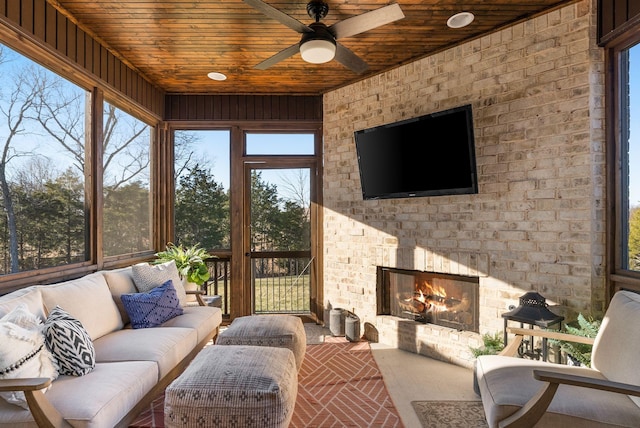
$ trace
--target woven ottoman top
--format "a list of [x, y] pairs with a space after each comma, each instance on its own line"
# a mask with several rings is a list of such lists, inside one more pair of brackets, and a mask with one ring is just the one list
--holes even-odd
[[287, 348], [293, 351], [298, 370], [300, 370], [306, 350], [306, 335], [303, 323], [300, 318], [290, 315], [253, 315], [236, 318], [227, 328], [220, 332], [216, 341], [216, 345], [244, 345]]
[[167, 387], [165, 394], [165, 423], [166, 427], [239, 426], [283, 427], [288, 425], [294, 410], [297, 393], [297, 371], [293, 354], [289, 349], [281, 348], [246, 346], [218, 346], [214, 345], [203, 349], [180, 376]]

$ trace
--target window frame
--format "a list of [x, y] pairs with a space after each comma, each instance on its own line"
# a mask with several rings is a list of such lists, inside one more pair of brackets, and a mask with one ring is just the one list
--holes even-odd
[[605, 120], [607, 149], [607, 193], [608, 201], [607, 238], [608, 284], [609, 299], [616, 291], [622, 289], [640, 291], [640, 273], [626, 268], [628, 229], [628, 183], [627, 179], [628, 167], [628, 161], [625, 154], [626, 142], [623, 137], [628, 134], [628, 110], [624, 101], [625, 92], [623, 85], [627, 83], [627, 79], [625, 75], [629, 73], [627, 62], [623, 61], [625, 52], [630, 48], [636, 45], [640, 45], [640, 22], [627, 28], [618, 37], [612, 38], [604, 45], [606, 54], [606, 97], [608, 101]]
[[164, 155], [160, 148], [162, 118], [131, 100], [103, 81], [64, 57], [59, 55], [32, 38], [0, 23], [0, 42], [23, 56], [83, 89], [91, 94], [90, 111], [85, 120], [91, 125], [84, 131], [87, 136], [85, 143], [85, 206], [88, 211], [86, 245], [87, 256], [85, 261], [71, 264], [13, 273], [0, 276], [0, 295], [10, 292], [28, 285], [52, 283], [81, 276], [98, 270], [122, 267], [151, 259], [157, 250], [148, 250], [135, 253], [104, 257], [101, 249], [102, 243], [102, 169], [103, 103], [108, 102], [148, 125], [151, 133], [150, 162], [151, 201], [152, 212], [151, 233], [154, 248], [158, 248], [161, 203], [157, 196], [162, 184], [158, 183], [160, 160]]

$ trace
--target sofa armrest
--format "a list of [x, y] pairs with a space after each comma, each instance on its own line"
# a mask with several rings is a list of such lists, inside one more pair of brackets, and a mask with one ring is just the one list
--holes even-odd
[[499, 422], [498, 426], [501, 428], [524, 428], [534, 426], [545, 413], [555, 394], [560, 384], [595, 389], [635, 396], [640, 396], [640, 387], [635, 385], [628, 384], [601, 379], [543, 370], [533, 370], [533, 374], [534, 378], [547, 383], [519, 410], [512, 415]]
[[201, 290], [186, 290], [186, 294], [190, 294], [195, 295], [196, 298], [200, 306], [206, 306], [206, 304], [201, 296], [206, 294], [205, 291]]
[[21, 391], [24, 393], [32, 415], [36, 423], [39, 427], [50, 428], [55, 428], [59, 427], [66, 428], [71, 428], [71, 426], [50, 403], [41, 389], [48, 387], [51, 383], [51, 378], [19, 378], [17, 379], [0, 379], [0, 391]]

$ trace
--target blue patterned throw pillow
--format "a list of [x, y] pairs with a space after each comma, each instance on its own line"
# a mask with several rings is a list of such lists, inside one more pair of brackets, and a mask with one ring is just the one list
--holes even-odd
[[59, 371], [60, 375], [82, 376], [92, 371], [95, 366], [95, 350], [91, 339], [88, 333], [84, 328], [81, 322], [69, 314], [58, 305], [51, 312], [45, 321], [43, 330], [46, 344], [59, 366]]
[[158, 326], [170, 319], [183, 313], [176, 291], [173, 285], [172, 280], [168, 280], [160, 286], [156, 287], [145, 293], [136, 293], [122, 294], [121, 299], [124, 307], [131, 320], [131, 324], [133, 328], [145, 328]]

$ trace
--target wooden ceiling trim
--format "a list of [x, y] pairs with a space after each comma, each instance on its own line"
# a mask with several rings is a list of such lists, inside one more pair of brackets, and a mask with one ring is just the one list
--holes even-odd
[[322, 123], [322, 96], [289, 96], [267, 95], [211, 95], [169, 94], [166, 98], [165, 120], [172, 121], [278, 121], [294, 122], [298, 121]]
[[640, 24], [640, 1], [636, 0], [598, 0], [598, 26], [599, 44], [604, 45], [612, 41], [632, 28]]

